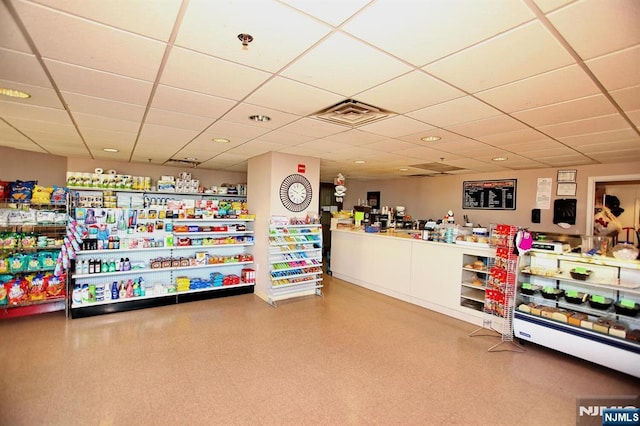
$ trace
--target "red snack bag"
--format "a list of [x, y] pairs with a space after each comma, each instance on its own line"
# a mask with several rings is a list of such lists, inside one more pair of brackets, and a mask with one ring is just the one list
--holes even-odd
[[46, 290], [47, 284], [43, 274], [38, 274], [36, 275], [31, 275], [27, 277], [28, 285], [28, 290], [29, 300], [33, 301], [38, 300], [44, 300], [46, 297]]
[[52, 298], [63, 296], [65, 295], [65, 287], [66, 277], [64, 274], [60, 276], [50, 275], [46, 275], [45, 279], [47, 283], [46, 290], [47, 297]]

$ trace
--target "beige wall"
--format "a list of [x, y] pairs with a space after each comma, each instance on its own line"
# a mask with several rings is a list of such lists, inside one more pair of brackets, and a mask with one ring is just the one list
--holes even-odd
[[[584, 234], [586, 229], [585, 211], [587, 204], [587, 181], [590, 176], [640, 175], [640, 162], [613, 165], [596, 165], [569, 167], [561, 168], [577, 170], [577, 189], [578, 211], [576, 225], [564, 230], [553, 224], [553, 200], [557, 198], [575, 198], [555, 196], [558, 168], [550, 168], [520, 171], [434, 177], [418, 177], [376, 181], [350, 181], [347, 176], [346, 185], [348, 189], [344, 204], [345, 209], [349, 209], [361, 199], [365, 200], [367, 191], [381, 191], [381, 206], [391, 206], [402, 205], [406, 207], [406, 213], [416, 219], [441, 219], [450, 208], [461, 221], [465, 213], [474, 222], [487, 226], [491, 223], [507, 223], [527, 227], [533, 230], [548, 232], [559, 232], [573, 234]], [[516, 211], [462, 209], [462, 185], [464, 180], [505, 179], [517, 178]], [[541, 224], [531, 223], [531, 210], [536, 207], [537, 178], [553, 178], [551, 209], [541, 211]]]
[[205, 187], [218, 186], [224, 183], [234, 184], [243, 183], [247, 183], [247, 173], [218, 171], [185, 167], [163, 166], [150, 164], [138, 163], [128, 163], [113, 161], [95, 160], [69, 157], [67, 162], [65, 170], [77, 172], [87, 172], [92, 173], [97, 167], [106, 170], [114, 169], [118, 174], [126, 174], [136, 176], [150, 176], [154, 183], [161, 175], [176, 176], [180, 172], [184, 171], [191, 172], [193, 179], [200, 179], [200, 184]]
[[0, 147], [0, 160], [2, 163], [0, 170], [0, 180], [7, 181], [24, 180], [37, 180], [40, 185], [47, 186], [65, 186], [67, 161], [67, 157], [49, 155], [35, 152], [19, 150], [5, 147]]

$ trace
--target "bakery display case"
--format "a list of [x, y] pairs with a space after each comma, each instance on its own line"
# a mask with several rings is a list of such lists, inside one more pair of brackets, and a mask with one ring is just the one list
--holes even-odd
[[640, 262], [599, 256], [586, 256], [572, 253], [560, 254], [537, 252], [530, 252], [522, 258], [518, 282], [517, 307], [514, 317], [514, 331], [517, 338], [546, 346], [640, 378]]

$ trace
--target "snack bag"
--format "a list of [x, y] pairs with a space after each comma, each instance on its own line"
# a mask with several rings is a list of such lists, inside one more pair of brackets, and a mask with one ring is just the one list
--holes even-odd
[[47, 282], [44, 278], [43, 274], [38, 274], [36, 275], [31, 275], [26, 278], [28, 282], [28, 290], [29, 300], [33, 301], [38, 300], [44, 300], [46, 297]]
[[28, 286], [28, 282], [23, 278], [17, 278], [7, 283], [8, 289], [8, 303], [12, 305], [18, 305], [28, 300], [28, 294], [27, 290]]
[[0, 284], [0, 306], [7, 305], [8, 303], [8, 292], [6, 284]]
[[63, 187], [55, 186], [53, 186], [50, 198], [50, 203], [53, 204], [66, 204], [67, 194], [67, 189]]
[[0, 181], [0, 200], [4, 200], [8, 198], [9, 198], [10, 190], [10, 182], [6, 181]]
[[65, 289], [66, 275], [57, 276], [49, 274], [45, 276], [46, 284], [46, 293], [47, 297], [59, 297], [65, 295]]
[[18, 180], [11, 183], [10, 188], [10, 199], [14, 202], [27, 202], [31, 200], [32, 194], [37, 181], [24, 181]]
[[36, 204], [49, 204], [51, 200], [51, 195], [53, 191], [53, 187], [49, 188], [45, 187], [35, 184], [34, 186], [31, 198], [31, 203]]

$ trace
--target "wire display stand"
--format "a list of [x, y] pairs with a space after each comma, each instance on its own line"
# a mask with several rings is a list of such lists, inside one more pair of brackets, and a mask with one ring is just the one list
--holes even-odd
[[524, 353], [524, 348], [514, 342], [513, 333], [513, 324], [518, 267], [518, 256], [514, 253], [515, 239], [518, 227], [509, 225], [497, 225], [492, 235], [492, 239], [496, 247], [496, 253], [494, 265], [490, 268], [490, 276], [486, 286], [483, 321], [482, 326], [468, 335], [472, 337], [486, 335], [487, 330], [496, 337], [500, 337], [501, 341], [488, 349], [489, 352], [505, 351], [510, 350]]

